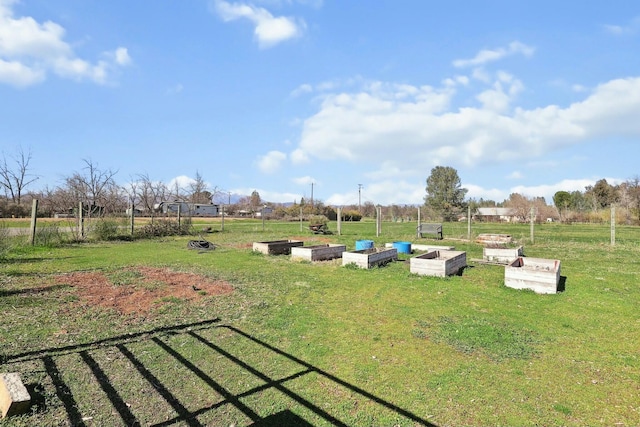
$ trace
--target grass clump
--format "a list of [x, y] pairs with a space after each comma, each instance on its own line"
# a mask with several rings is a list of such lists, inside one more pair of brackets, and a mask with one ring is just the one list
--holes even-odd
[[39, 246], [51, 248], [60, 247], [68, 242], [66, 235], [60, 229], [59, 225], [55, 223], [48, 223], [43, 226], [38, 227], [35, 234], [34, 239], [34, 245]]
[[121, 224], [118, 220], [111, 218], [100, 218], [93, 226], [93, 232], [94, 236], [97, 240], [106, 241], [115, 240], [119, 238], [119, 229]]
[[11, 242], [10, 238], [9, 231], [4, 223], [0, 223], [0, 259], [3, 259], [10, 250], [11, 248]]
[[[412, 331], [412, 335], [417, 338], [431, 337], [435, 342], [443, 342], [452, 346], [462, 353], [469, 354], [479, 352], [496, 361], [508, 359], [529, 359], [537, 353], [536, 346], [540, 341], [534, 331], [519, 329], [503, 324], [476, 317], [464, 317], [460, 318], [440, 317], [433, 326], [423, 321], [417, 322], [417, 327]], [[430, 331], [424, 330], [430, 327]]]

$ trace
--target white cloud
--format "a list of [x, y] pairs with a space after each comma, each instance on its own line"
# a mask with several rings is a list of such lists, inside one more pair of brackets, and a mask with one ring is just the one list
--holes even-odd
[[301, 177], [298, 177], [293, 179], [292, 181], [297, 184], [300, 185], [308, 185], [317, 183], [317, 180], [310, 176], [305, 176]]
[[195, 183], [195, 180], [185, 175], [181, 175], [174, 178], [169, 181], [168, 187], [171, 191], [177, 187], [181, 190], [185, 190], [189, 188], [189, 186]]
[[640, 16], [634, 18], [626, 25], [613, 25], [607, 24], [603, 25], [604, 30], [609, 33], [618, 36], [629, 35], [633, 35], [637, 33], [640, 28]]
[[514, 171], [508, 175], [507, 178], [507, 179], [516, 180], [521, 179], [524, 177], [522, 173], [519, 171]]
[[303, 20], [287, 17], [275, 17], [270, 12], [263, 8], [257, 7], [251, 4], [239, 3], [230, 3], [223, 0], [214, 0], [213, 5], [213, 10], [226, 22], [232, 21], [243, 18], [247, 19], [255, 25], [254, 34], [261, 48], [268, 48], [287, 40], [301, 36], [306, 26]]
[[167, 89], [166, 92], [167, 95], [173, 95], [181, 93], [184, 89], [184, 86], [180, 83], [179, 83], [174, 86]]
[[274, 150], [269, 152], [265, 155], [259, 157], [257, 163], [260, 170], [265, 173], [272, 173], [276, 171], [281, 167], [282, 163], [286, 160], [287, 156], [286, 154], [279, 151]]
[[44, 81], [49, 70], [62, 77], [80, 80], [89, 80], [99, 84], [108, 83], [110, 76], [117, 68], [131, 64], [131, 59], [126, 48], [120, 47], [113, 51], [103, 53], [103, 59], [93, 63], [77, 57], [69, 44], [64, 41], [65, 29], [58, 24], [50, 21], [40, 23], [31, 17], [15, 17], [11, 8], [15, 0], [0, 0], [0, 83], [5, 83], [19, 87], [24, 87]]
[[459, 59], [453, 61], [453, 65], [458, 68], [474, 66], [474, 67], [481, 66], [487, 63], [496, 61], [508, 56], [516, 54], [521, 54], [527, 57], [532, 56], [536, 49], [517, 41], [515, 41], [510, 43], [507, 47], [502, 47], [494, 49], [485, 49], [478, 52], [474, 58], [470, 59]]
[[324, 98], [316, 113], [304, 121], [299, 144], [291, 159], [298, 162], [315, 158], [326, 160], [339, 159], [366, 164], [380, 165], [391, 161], [395, 167], [408, 172], [417, 169], [441, 164], [470, 166], [518, 161], [532, 161], [544, 154], [569, 146], [589, 141], [598, 136], [640, 137], [640, 123], [637, 119], [637, 113], [640, 109], [640, 77], [613, 80], [598, 86], [582, 100], [564, 108], [552, 104], [532, 109], [506, 108], [523, 86], [517, 79], [505, 74], [499, 77], [491, 92], [484, 92], [478, 96], [482, 102], [480, 107], [464, 106], [454, 109], [450, 107], [456, 92], [451, 87], [437, 88], [389, 84], [383, 83], [369, 84], [358, 92], [329, 94]]
[[38, 69], [33, 69], [17, 61], [5, 61], [0, 58], [0, 81], [17, 87], [25, 87], [42, 82], [45, 78], [45, 74], [44, 70]]
[[293, 164], [301, 164], [308, 163], [310, 160], [309, 155], [304, 150], [300, 149], [295, 149], [295, 150], [291, 152], [290, 157]]
[[[486, 189], [480, 186], [469, 184], [462, 184], [463, 187], [468, 189], [467, 197], [477, 199], [482, 198], [486, 200], [493, 200], [497, 202], [501, 202], [507, 199], [511, 193], [517, 193], [530, 198], [537, 197], [544, 197], [549, 204], [553, 204], [553, 195], [558, 191], [565, 191], [570, 192], [577, 191], [584, 192], [586, 186], [595, 185], [597, 179], [589, 178], [583, 179], [565, 179], [555, 183], [530, 186], [531, 185], [520, 185], [511, 187], [507, 190], [493, 189]], [[616, 185], [624, 180], [613, 178], [605, 178], [611, 185]]]
[[463, 183], [462, 187], [468, 189], [467, 196], [468, 200], [472, 198], [477, 200], [481, 198], [485, 200], [491, 200], [495, 201], [499, 203], [503, 201], [509, 197], [509, 193], [503, 190], [492, 188], [494, 189], [486, 189], [480, 186], [472, 184], [467, 184]]
[[312, 92], [313, 91], [313, 87], [309, 84], [302, 84], [292, 91], [290, 95], [292, 97], [297, 97], [303, 94]]
[[418, 204], [422, 203], [425, 195], [425, 183], [416, 183], [403, 180], [394, 180], [384, 180], [368, 184], [358, 195], [358, 189], [342, 193], [336, 193], [330, 196], [325, 202], [326, 204], [339, 206], [344, 205], [349, 205], [368, 202], [376, 204], [381, 204], [385, 205], [397, 203], [401, 200], [408, 200]]
[[236, 195], [250, 195], [253, 191], [257, 191], [260, 197], [263, 202], [282, 203], [286, 203], [299, 202], [302, 197], [301, 194], [286, 192], [282, 192], [272, 191], [261, 188], [236, 188], [229, 191]]
[[[531, 186], [526, 186], [522, 185], [513, 187], [510, 189], [510, 193], [517, 193], [529, 197], [544, 197], [548, 203], [553, 203], [553, 195], [558, 191], [566, 191], [570, 192], [575, 191], [579, 191], [584, 192], [586, 186], [595, 184], [597, 180], [595, 179], [566, 179], [556, 183]], [[609, 178], [607, 180], [610, 184], [618, 180]]]
[[123, 66], [127, 66], [131, 64], [132, 60], [130, 56], [129, 57], [128, 49], [123, 47], [118, 47], [114, 52], [109, 54], [114, 57], [114, 59], [117, 64]]

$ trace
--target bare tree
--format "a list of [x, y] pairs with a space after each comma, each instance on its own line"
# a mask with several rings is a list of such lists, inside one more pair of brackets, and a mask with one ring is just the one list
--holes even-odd
[[196, 175], [193, 181], [189, 184], [190, 194], [189, 198], [191, 203], [195, 203], [202, 204], [211, 203], [213, 194], [209, 190], [209, 186], [200, 173], [196, 170]]
[[107, 207], [112, 208], [118, 204], [117, 199], [122, 196], [118, 189], [114, 179], [117, 171], [107, 170], [100, 169], [97, 164], [90, 160], [84, 159], [85, 164], [84, 173], [76, 172], [65, 179], [66, 190], [71, 194], [76, 203], [81, 202], [88, 205], [88, 216], [103, 211]]
[[184, 193], [185, 193], [184, 189], [180, 187], [180, 182], [176, 179], [175, 178], [172, 187], [167, 189], [169, 190], [167, 195], [175, 201], [182, 201], [186, 198]]
[[629, 205], [629, 210], [635, 214], [636, 221], [640, 222], [640, 177], [636, 175], [636, 176], [626, 181], [625, 184], [626, 192], [628, 193]]
[[165, 184], [159, 181], [152, 181], [147, 173], [142, 175], [138, 175], [138, 179], [136, 189], [136, 203], [141, 204], [141, 209], [152, 217], [154, 216], [156, 207], [168, 197], [169, 190]]
[[20, 205], [24, 189], [39, 178], [29, 174], [29, 166], [32, 156], [31, 151], [25, 153], [23, 149], [19, 147], [17, 154], [13, 156], [14, 164], [14, 168], [8, 165], [6, 156], [3, 155], [2, 161], [0, 164], [0, 186], [4, 187], [7, 197], [10, 197], [13, 203]]
[[509, 195], [509, 199], [504, 201], [504, 206], [511, 209], [513, 216], [517, 218], [517, 220], [521, 222], [525, 222], [529, 216], [532, 203], [528, 198], [518, 193], [513, 193]]

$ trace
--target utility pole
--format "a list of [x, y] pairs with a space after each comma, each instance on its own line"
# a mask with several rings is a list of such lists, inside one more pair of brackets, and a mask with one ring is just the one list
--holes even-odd
[[363, 186], [362, 184], [358, 184], [358, 194], [359, 200], [358, 207], [358, 211], [361, 212], [361, 190]]
[[314, 182], [311, 182], [311, 209], [313, 214], [314, 205], [313, 196], [313, 192]]

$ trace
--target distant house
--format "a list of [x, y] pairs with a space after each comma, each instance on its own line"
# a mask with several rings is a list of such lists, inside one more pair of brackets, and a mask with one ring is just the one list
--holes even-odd
[[[96, 217], [103, 216], [105, 212], [105, 207], [92, 204], [90, 205], [82, 203], [82, 217]], [[78, 207], [72, 207], [64, 211], [60, 212], [56, 212], [54, 215], [55, 218], [69, 218], [78, 217]]]
[[162, 202], [156, 206], [156, 210], [165, 214], [170, 213], [177, 214], [179, 210], [181, 214], [195, 216], [218, 216], [220, 213], [220, 209], [219, 205], [211, 204], [202, 204], [183, 202], [176, 201], [174, 202]]
[[483, 207], [479, 208], [474, 216], [478, 221], [496, 222], [512, 222], [517, 221], [516, 212], [512, 208], [490, 207]]
[[264, 214], [266, 218], [266, 216], [273, 213], [273, 208], [269, 207], [264, 207], [255, 212], [256, 217], [262, 217], [263, 213]]

